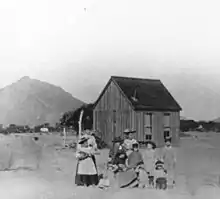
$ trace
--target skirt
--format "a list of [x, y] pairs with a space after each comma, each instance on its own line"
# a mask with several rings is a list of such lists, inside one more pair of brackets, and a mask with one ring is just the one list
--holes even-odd
[[[99, 181], [98, 173], [93, 175], [78, 174], [78, 164], [80, 163], [77, 163], [76, 171], [75, 180], [75, 184], [78, 186], [85, 186], [98, 185]], [[97, 168], [95, 156], [93, 154], [92, 159], [96, 168], [96, 172], [97, 170]]]
[[127, 170], [129, 171], [122, 172], [118, 172], [116, 176], [116, 181], [118, 182], [116, 182], [119, 188], [132, 188], [137, 186], [138, 184], [138, 177], [135, 171], [133, 170]]

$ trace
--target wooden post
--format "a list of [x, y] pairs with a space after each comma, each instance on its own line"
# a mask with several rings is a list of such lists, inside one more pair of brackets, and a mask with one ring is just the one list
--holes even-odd
[[64, 148], [66, 145], [66, 130], [64, 126], [63, 130], [64, 142]]
[[80, 113], [79, 122], [78, 121], [79, 126], [79, 130], [78, 139], [82, 138], [81, 137], [82, 131], [82, 119], [84, 111], [83, 108]]

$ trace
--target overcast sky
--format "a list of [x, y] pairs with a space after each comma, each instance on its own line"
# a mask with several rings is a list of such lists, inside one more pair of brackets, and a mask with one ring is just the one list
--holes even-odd
[[220, 0], [186, 0], [182, 1], [176, 0], [0, 0], [0, 87], [7, 85], [25, 75], [52, 83], [60, 86], [82, 100], [89, 101], [95, 98], [111, 75], [119, 75], [162, 78], [163, 74], [174, 74], [183, 71], [211, 76], [217, 79], [220, 74], [220, 28], [219, 24], [220, 14], [219, 10], [220, 6]]

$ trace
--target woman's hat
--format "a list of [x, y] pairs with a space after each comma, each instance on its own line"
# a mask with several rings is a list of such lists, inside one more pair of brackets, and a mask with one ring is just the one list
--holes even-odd
[[125, 134], [135, 133], [136, 131], [137, 130], [125, 129], [124, 131], [124, 135]]
[[151, 144], [153, 149], [157, 148], [156, 147], [156, 144], [152, 141], [148, 140], [150, 141], [145, 142], [146, 145]]
[[78, 143], [81, 144], [85, 143], [89, 138], [87, 137], [82, 137], [79, 141]]
[[120, 136], [116, 137], [115, 137], [112, 142], [115, 143], [120, 143], [124, 141]]

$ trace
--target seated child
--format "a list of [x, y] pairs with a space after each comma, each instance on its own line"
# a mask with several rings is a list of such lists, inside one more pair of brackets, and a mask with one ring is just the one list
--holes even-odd
[[145, 171], [143, 158], [141, 152], [139, 151], [139, 147], [138, 143], [134, 143], [132, 146], [132, 151], [128, 157], [127, 161], [127, 165], [128, 169], [134, 169], [137, 175], [138, 179], [138, 184], [139, 188], [144, 188], [146, 186], [148, 178], [147, 172]]
[[98, 177], [100, 177], [98, 187], [101, 189], [106, 189], [110, 187], [110, 181], [109, 176], [110, 178], [109, 174], [108, 165], [104, 165], [105, 167], [103, 173]]
[[154, 184], [157, 190], [158, 189], [163, 189], [163, 190], [167, 189], [167, 174], [164, 168], [164, 162], [160, 160], [157, 160], [155, 164], [154, 177]]
[[123, 141], [120, 137], [116, 137], [113, 141], [114, 145], [113, 144], [113, 149], [111, 150], [110, 151], [108, 165], [108, 169], [111, 169], [115, 174], [120, 171], [124, 171], [126, 168], [126, 161], [127, 157], [126, 152], [123, 146], [122, 145]]

